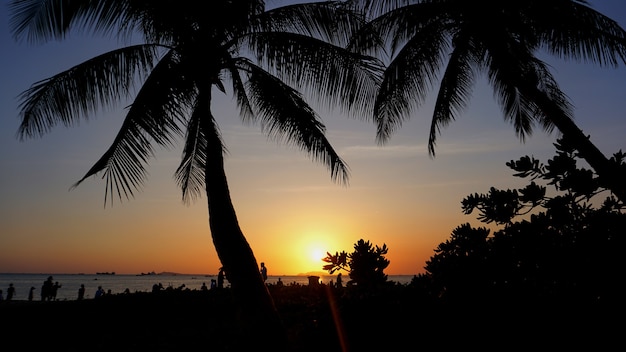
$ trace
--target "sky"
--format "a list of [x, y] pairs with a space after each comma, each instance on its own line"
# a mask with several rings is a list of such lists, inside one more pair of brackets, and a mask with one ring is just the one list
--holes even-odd
[[[464, 223], [485, 227], [476, 218], [478, 214], [463, 215], [460, 201], [472, 193], [486, 193], [491, 186], [503, 189], [522, 187], [527, 182], [514, 177], [504, 163], [528, 155], [544, 161], [553, 156], [556, 133], [548, 134], [539, 128], [522, 144], [509, 123], [505, 122], [490, 89], [481, 78], [468, 108], [440, 134], [434, 159], [428, 156], [427, 145], [434, 93], [382, 147], [376, 141], [373, 123], [343, 116], [337, 111], [318, 111], [327, 127], [327, 136], [350, 167], [350, 181], [346, 187], [333, 182], [327, 169], [299, 150], [267, 139], [258, 126], [242, 124], [230, 96], [216, 97], [214, 107], [228, 150], [226, 170], [234, 206], [242, 229], [258, 261], [266, 263], [269, 275], [294, 275], [322, 271], [324, 253], [351, 252], [359, 238], [388, 248], [388, 275], [411, 275], [420, 273], [438, 245], [450, 238], [452, 230]], [[21, 141], [16, 137], [20, 121], [18, 95], [35, 83], [118, 46], [114, 41], [76, 34], [63, 41], [37, 46], [14, 41], [9, 31], [6, 0], [0, 10], [0, 273], [91, 273], [108, 271], [126, 275], [152, 271], [194, 274], [215, 274], [221, 266], [210, 237], [206, 196], [186, 206], [173, 176], [182, 152], [182, 143], [169, 150], [158, 149], [150, 163], [144, 188], [132, 199], [104, 207], [105, 185], [101, 177], [92, 177], [71, 191], [70, 186], [79, 180], [110, 145], [123, 120], [123, 103], [91, 116], [73, 128], [57, 127], [43, 137]], [[549, 58], [555, 76], [574, 105], [576, 122], [606, 156], [626, 148], [626, 66], [607, 68]], [[621, 0], [594, 0], [590, 5], [626, 26], [626, 3]]]

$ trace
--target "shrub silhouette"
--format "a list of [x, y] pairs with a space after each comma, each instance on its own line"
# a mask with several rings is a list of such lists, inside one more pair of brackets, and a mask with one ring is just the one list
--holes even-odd
[[374, 246], [369, 242], [361, 239], [354, 245], [354, 251], [349, 254], [344, 251], [338, 252], [333, 255], [327, 252], [327, 257], [323, 258], [323, 262], [329, 263], [322, 267], [331, 274], [339, 270], [344, 270], [348, 272], [350, 278], [349, 285], [354, 284], [360, 287], [372, 287], [384, 284], [387, 280], [387, 275], [383, 272], [388, 266], [390, 262], [385, 256], [389, 250], [384, 243], [382, 247]]
[[[576, 166], [577, 154], [560, 139], [555, 144], [558, 154], [546, 164], [527, 156], [506, 164], [515, 172], [514, 176], [531, 179], [530, 184], [521, 189], [504, 191], [493, 188], [487, 193], [470, 195], [461, 202], [466, 215], [478, 210], [478, 219], [485, 223], [493, 223], [501, 227], [492, 234], [486, 227], [474, 228], [467, 223], [454, 229], [450, 238], [435, 249], [435, 254], [426, 263], [426, 272], [420, 280], [431, 282], [434, 295], [450, 300], [501, 300], [591, 303], [604, 303], [617, 302], [620, 282], [624, 267], [622, 256], [625, 243], [626, 223], [625, 205], [614, 197], [594, 172]], [[624, 156], [620, 150], [611, 160], [617, 167], [624, 168]], [[539, 180], [547, 185], [538, 185]]]

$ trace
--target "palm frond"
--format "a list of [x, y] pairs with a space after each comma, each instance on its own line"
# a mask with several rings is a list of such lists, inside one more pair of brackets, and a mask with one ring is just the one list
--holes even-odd
[[[526, 137], [531, 135], [535, 121], [536, 114], [531, 101], [528, 101], [520, 91], [521, 80], [524, 79], [520, 75], [520, 67], [508, 62], [507, 65], [491, 66], [488, 76], [494, 91], [494, 95], [498, 101], [503, 111], [505, 120], [512, 122], [517, 135], [522, 142], [525, 141]], [[529, 71], [528, 74], [533, 74]]]
[[391, 135], [410, 115], [411, 109], [422, 104], [436, 79], [443, 62], [441, 53], [447, 50], [447, 42], [445, 36], [433, 26], [423, 28], [420, 35], [413, 37], [398, 53], [386, 69], [381, 87], [376, 100], [374, 114], [377, 125], [377, 139], [380, 144], [387, 141]]
[[410, 0], [386, 0], [380, 1], [360, 0], [361, 6], [366, 6], [365, 10], [368, 14], [368, 21], [352, 39], [348, 48], [353, 51], [376, 56], [386, 63], [392, 60], [396, 56], [403, 46], [418, 37], [425, 39], [428, 32], [445, 34], [449, 31], [448, 22], [444, 17], [446, 5], [436, 1]]
[[488, 77], [497, 98], [503, 110], [505, 118], [513, 123], [516, 132], [522, 142], [531, 134], [534, 123], [539, 122], [548, 133], [554, 129], [553, 120], [561, 118], [572, 118], [572, 107], [566, 96], [561, 90], [549, 70], [546, 64], [521, 48], [513, 51], [500, 51], [492, 50], [488, 70]]
[[340, 46], [346, 46], [350, 39], [364, 24], [364, 18], [355, 11], [347, 9], [343, 1], [323, 1], [288, 5], [269, 10], [252, 19], [252, 27], [254, 32], [284, 32], [297, 33]]
[[[615, 67], [621, 63], [626, 63], [626, 31], [615, 21], [591, 8], [586, 1], [560, 1], [556, 2], [535, 3], [536, 7], [531, 7], [531, 13], [528, 18], [534, 19], [533, 23], [536, 34], [550, 53], [558, 57], [606, 66]], [[553, 20], [558, 17], [558, 21]]]
[[350, 52], [344, 48], [313, 38], [291, 33], [265, 33], [256, 35], [250, 43], [261, 65], [267, 70], [286, 82], [301, 89], [305, 95], [312, 97], [322, 104], [329, 108], [340, 107], [344, 108], [343, 112], [350, 113], [356, 116], [366, 116], [373, 108], [373, 98], [380, 83], [380, 75], [383, 69], [382, 63], [377, 59]]
[[430, 129], [428, 145], [429, 155], [435, 157], [435, 151], [436, 139], [440, 132], [441, 128], [446, 126], [466, 107], [471, 96], [473, 86], [475, 82], [474, 66], [477, 61], [476, 56], [481, 54], [472, 47], [472, 41], [461, 41], [454, 49], [449, 58], [447, 67], [442, 77], [440, 86], [434, 108], [433, 116]]
[[14, 0], [9, 3], [9, 8], [12, 14], [9, 25], [15, 38], [19, 40], [23, 38], [32, 43], [41, 43], [56, 39], [64, 39], [71, 29], [88, 30], [105, 33], [129, 31], [133, 29], [128, 26], [128, 19], [124, 16], [129, 13], [128, 8], [130, 1], [126, 0], [57, 0], [53, 1], [43, 0]]
[[20, 112], [22, 119], [18, 134], [21, 139], [43, 135], [58, 123], [62, 123], [66, 126], [73, 126], [82, 116], [86, 117], [103, 106], [110, 105], [120, 98], [129, 94], [136, 80], [141, 78], [149, 72], [157, 55], [155, 47], [146, 45], [127, 47], [106, 53], [96, 57], [47, 79], [36, 83], [20, 95]]
[[207, 105], [211, 98], [211, 95], [199, 93], [195, 108], [187, 125], [186, 140], [181, 162], [175, 173], [175, 179], [182, 191], [182, 198], [184, 203], [188, 204], [200, 197], [204, 189], [205, 182], [204, 178], [207, 153], [207, 139], [201, 127], [202, 119], [206, 119], [213, 120], [213, 116], [206, 116], [205, 111], [211, 111], [207, 109], [199, 107], [203, 104]]
[[[523, 76], [524, 81], [517, 85], [520, 96], [520, 100], [525, 107], [523, 110], [532, 115], [532, 121], [538, 121], [546, 133], [552, 133], [555, 127], [555, 122], [564, 119], [573, 119], [573, 106], [567, 96], [561, 89], [545, 63], [538, 59], [534, 59], [527, 62], [526, 70]], [[518, 128], [519, 123], [516, 121], [514, 125]]]
[[295, 145], [309, 154], [313, 159], [326, 165], [330, 171], [332, 179], [346, 185], [349, 177], [349, 171], [347, 166], [331, 145], [325, 135], [325, 127], [314, 111], [297, 91], [259, 67], [252, 65], [248, 68], [250, 75], [247, 85], [247, 90], [260, 122], [262, 131], [276, 141]]
[[195, 100], [195, 86], [193, 82], [185, 78], [184, 72], [186, 65], [177, 61], [177, 56], [170, 53], [161, 60], [144, 83], [130, 107], [122, 126], [112, 145], [92, 167], [81, 180], [75, 183], [73, 187], [77, 186], [87, 178], [104, 170], [103, 177], [106, 181], [106, 189], [105, 202], [109, 197], [112, 201], [115, 194], [119, 199], [132, 197], [134, 193], [143, 183], [146, 173], [144, 165], [153, 154], [152, 141], [162, 146], [167, 147], [172, 145], [174, 137], [182, 135], [181, 125], [185, 123], [184, 116]]
[[411, 5], [421, 1], [422, 0], [347, 0], [348, 5], [357, 10], [364, 13], [368, 19], [381, 17], [399, 8], [403, 8]]
[[244, 81], [240, 75], [239, 70], [241, 68], [245, 69], [250, 63], [246, 58], [239, 58], [228, 65], [227, 71], [229, 75], [230, 80], [232, 83], [233, 94], [235, 97], [240, 113], [239, 115], [243, 122], [247, 122], [251, 121], [254, 115], [253, 109], [246, 92]]

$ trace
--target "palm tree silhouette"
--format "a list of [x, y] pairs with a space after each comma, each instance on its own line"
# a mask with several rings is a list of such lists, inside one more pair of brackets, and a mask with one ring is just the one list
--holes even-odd
[[[21, 139], [43, 135], [56, 125], [73, 126], [80, 119], [127, 96], [133, 97], [120, 130], [110, 147], [75, 186], [91, 176], [101, 173], [106, 182], [105, 202], [132, 198], [145, 179], [147, 163], [154, 152], [154, 145], [170, 148], [178, 138], [185, 140], [182, 160], [174, 174], [185, 202], [193, 201], [206, 191], [212, 240], [221, 263], [241, 307], [244, 331], [254, 337], [238, 342], [274, 345], [284, 331], [271, 297], [260, 275], [254, 254], [240, 227], [230, 195], [224, 165], [225, 146], [211, 108], [213, 94], [220, 93], [234, 95], [241, 119], [259, 124], [264, 132], [271, 137], [296, 145], [329, 168], [332, 179], [340, 183], [347, 182], [350, 171], [325, 136], [325, 126], [306, 99], [313, 99], [333, 106], [339, 104], [355, 113], [373, 108], [367, 99], [377, 88], [382, 67], [378, 60], [353, 53], [345, 49], [348, 39], [362, 23], [362, 18], [332, 2], [286, 6], [266, 11], [264, 1], [179, 1], [173, 2], [140, 0], [70, 1], [45, 2], [13, 0], [9, 5], [12, 12], [11, 29], [17, 39], [24, 38], [34, 42], [62, 39], [73, 29], [112, 34], [141, 41], [100, 55], [33, 85], [21, 95], [20, 112], [22, 120], [18, 133]], [[135, 83], [141, 87], [134, 92]]]
[[434, 157], [437, 137], [441, 130], [458, 116], [467, 105], [471, 97], [473, 87], [481, 73], [486, 75], [506, 119], [512, 123], [522, 142], [530, 134], [537, 123], [549, 134], [555, 127], [562, 133], [564, 142], [574, 147], [580, 155], [598, 174], [601, 182], [621, 200], [626, 201], [625, 170], [620, 170], [617, 161], [606, 157], [574, 123], [571, 104], [546, 65], [537, 54], [550, 54], [556, 57], [615, 67], [626, 58], [626, 32], [614, 21], [591, 8], [586, 1], [568, 0], [536, 1], [406, 0], [354, 0], [356, 4], [369, 13], [368, 17], [373, 19], [362, 33], [354, 39], [352, 46], [362, 52], [372, 52], [386, 57], [387, 66], [375, 106], [375, 117], [378, 141], [383, 144], [410, 114], [412, 109], [424, 101], [431, 87], [439, 84], [431, 125], [428, 147], [430, 155]]

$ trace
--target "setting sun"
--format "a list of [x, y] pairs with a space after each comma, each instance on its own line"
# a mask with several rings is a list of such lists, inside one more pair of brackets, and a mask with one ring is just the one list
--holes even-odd
[[319, 263], [322, 259], [326, 257], [326, 251], [323, 249], [315, 247], [314, 246], [311, 250], [311, 255], [310, 259], [314, 262]]
[[332, 232], [324, 231], [317, 229], [319, 230], [310, 230], [301, 234], [298, 238], [297, 243], [294, 243], [294, 247], [299, 248], [293, 253], [297, 253], [297, 264], [293, 263], [295, 267], [301, 268], [301, 272], [321, 272], [324, 264], [323, 260], [328, 252], [334, 253], [336, 251], [344, 250], [345, 245], [340, 242]]
[[324, 238], [318, 238], [309, 238], [308, 243], [303, 243], [302, 261], [304, 266], [308, 268], [312, 271], [320, 271], [323, 265], [323, 260], [326, 256], [326, 252], [331, 250], [329, 249], [333, 247], [332, 244], [327, 244]]

